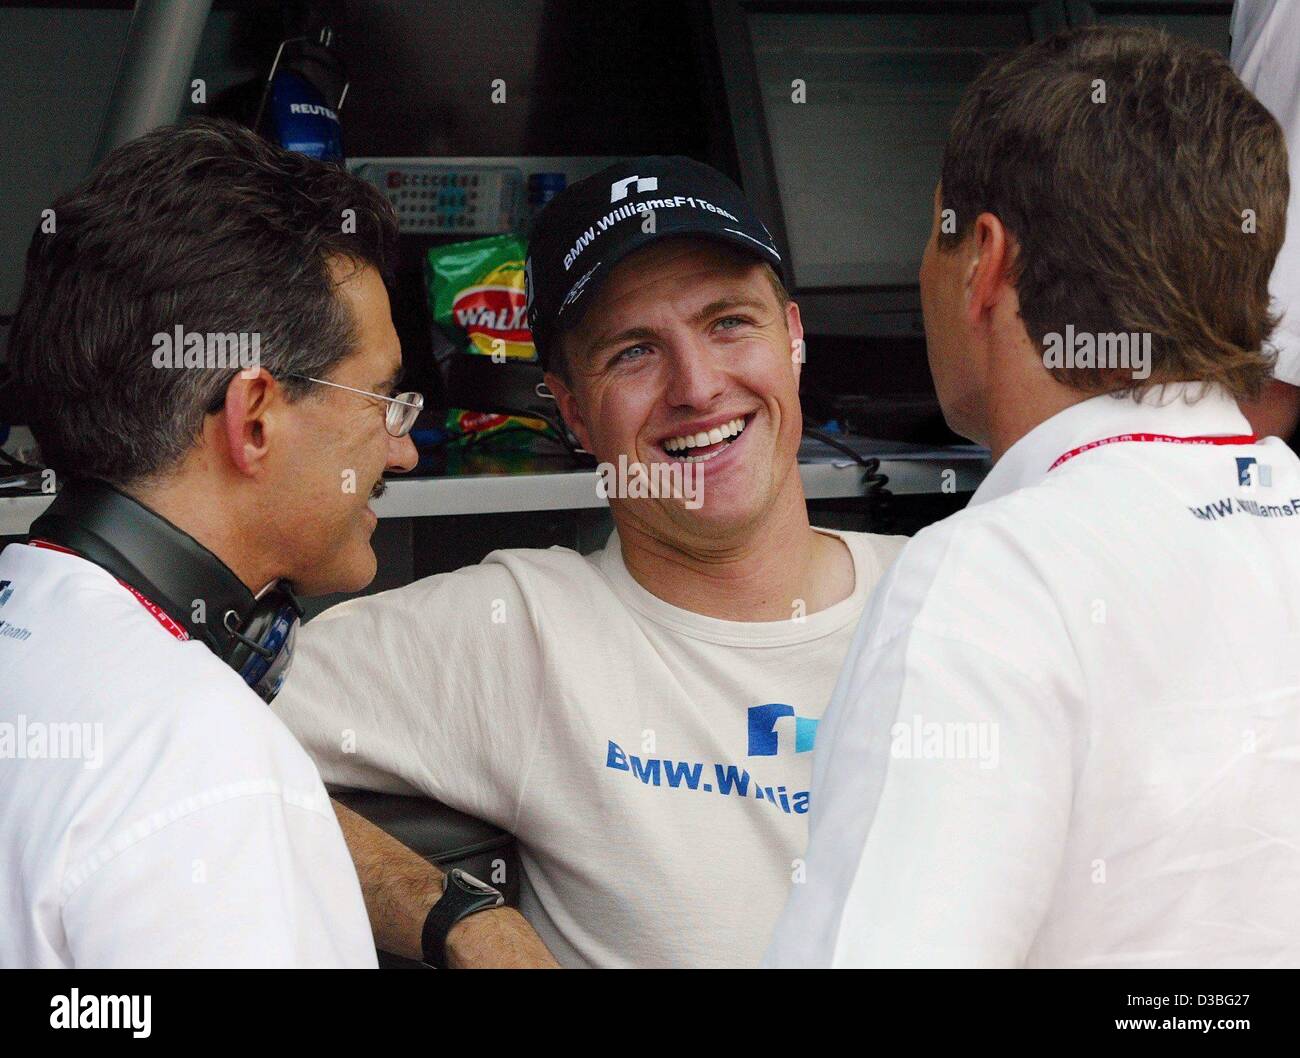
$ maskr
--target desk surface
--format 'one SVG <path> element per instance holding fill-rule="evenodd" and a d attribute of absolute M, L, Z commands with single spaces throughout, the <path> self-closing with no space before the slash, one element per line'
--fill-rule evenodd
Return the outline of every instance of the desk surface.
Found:
<path fill-rule="evenodd" d="M 387 492 L 372 504 L 380 519 L 595 508 L 608 505 L 598 492 L 595 469 L 573 469 L 569 460 L 558 457 L 480 455 L 459 460 L 453 469 L 434 476 L 389 478 Z M 897 495 L 973 491 L 988 470 L 987 453 L 970 446 L 941 450 L 855 439 L 854 449 L 881 458 L 880 472 L 888 476 L 888 490 Z M 850 498 L 864 493 L 861 468 L 837 457 L 833 460 L 821 446 L 806 444 L 801 451 L 800 473 L 808 500 Z M 0 498 L 0 536 L 22 536 L 52 501 L 51 496 L 16 496 Z"/>

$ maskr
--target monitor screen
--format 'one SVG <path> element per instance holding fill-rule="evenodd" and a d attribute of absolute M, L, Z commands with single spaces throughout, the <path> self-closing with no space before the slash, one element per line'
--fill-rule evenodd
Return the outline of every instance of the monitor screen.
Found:
<path fill-rule="evenodd" d="M 1216 5 L 1207 3 L 1204 7 L 1189 8 L 1186 12 L 1138 2 L 1093 4 L 1097 23 L 1110 26 L 1130 26 L 1159 28 L 1221 53 L 1227 58 L 1230 48 L 1230 35 L 1231 3 L 1225 1 Z"/>
<path fill-rule="evenodd" d="M 928 12 L 872 13 L 745 10 L 766 133 L 796 289 L 913 286 L 931 226 L 933 194 L 951 117 L 963 90 L 990 58 L 1025 43 L 1033 35 L 1024 8 L 965 13 L 949 7 Z"/>

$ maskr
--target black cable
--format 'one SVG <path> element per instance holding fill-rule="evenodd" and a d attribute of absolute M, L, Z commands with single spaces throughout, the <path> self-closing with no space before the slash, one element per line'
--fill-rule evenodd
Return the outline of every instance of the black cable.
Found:
<path fill-rule="evenodd" d="M 562 446 L 569 457 L 579 466 L 585 466 L 593 461 L 590 454 L 575 446 L 559 423 L 550 417 L 535 410 L 502 410 L 495 412 L 517 418 L 535 419 L 546 423 L 545 430 L 518 423 L 494 430 L 482 431 L 466 431 L 441 440 L 428 448 L 444 447 L 460 441 L 464 449 L 488 448 L 494 439 L 504 434 L 525 432 Z"/>
<path fill-rule="evenodd" d="M 825 431 L 805 425 L 802 433 L 846 455 L 864 469 L 864 532 L 891 533 L 896 529 L 893 507 L 893 494 L 887 487 L 889 477 L 879 472 L 880 460 L 876 457 L 864 457 L 849 446 Z"/>
<path fill-rule="evenodd" d="M 44 468 L 23 462 L 1 448 L 0 449 L 0 463 L 9 468 L 17 472 L 24 473 L 36 473 L 42 471 Z"/>
<path fill-rule="evenodd" d="M 503 412 L 513 417 L 536 419 L 545 423 L 548 428 L 544 430 L 521 424 L 513 424 L 503 429 L 487 433 L 480 439 L 476 437 L 470 440 L 469 444 L 489 444 L 494 436 L 511 431 L 525 431 L 562 445 L 572 460 L 581 467 L 591 461 L 591 455 L 572 443 L 563 427 L 549 416 L 535 410 Z"/>
<path fill-rule="evenodd" d="M 536 436 L 557 443 L 563 443 L 551 428 L 539 428 L 518 423 L 487 430 L 468 432 L 463 435 L 465 449 L 490 447 L 496 439 L 506 435 L 524 433 Z"/>

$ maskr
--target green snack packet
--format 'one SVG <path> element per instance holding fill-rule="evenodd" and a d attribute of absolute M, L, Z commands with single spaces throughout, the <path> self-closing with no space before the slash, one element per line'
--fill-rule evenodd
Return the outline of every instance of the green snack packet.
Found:
<path fill-rule="evenodd" d="M 516 235 L 506 234 L 428 249 L 425 265 L 426 287 L 432 319 L 451 333 L 464 333 L 468 340 L 467 353 L 536 362 L 537 357 L 526 317 L 525 267 L 526 243 Z M 450 408 L 445 422 L 448 429 L 464 435 L 461 441 L 476 440 L 516 427 L 509 438 L 526 447 L 534 436 L 526 430 L 545 430 L 547 424 L 536 419 Z"/>

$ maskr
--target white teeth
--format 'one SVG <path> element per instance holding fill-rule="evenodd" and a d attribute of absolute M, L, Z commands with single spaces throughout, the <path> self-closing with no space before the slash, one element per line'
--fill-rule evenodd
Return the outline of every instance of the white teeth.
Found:
<path fill-rule="evenodd" d="M 720 426 L 693 434 L 674 437 L 663 442 L 663 446 L 666 451 L 671 452 L 717 444 L 729 438 L 737 436 L 745 429 L 745 417 L 739 417 Z M 697 461 L 706 457 L 700 457 Z"/>
<path fill-rule="evenodd" d="M 720 448 L 706 454 L 688 456 L 684 457 L 684 461 L 692 463 L 698 463 L 707 461 L 722 453 Z"/>

